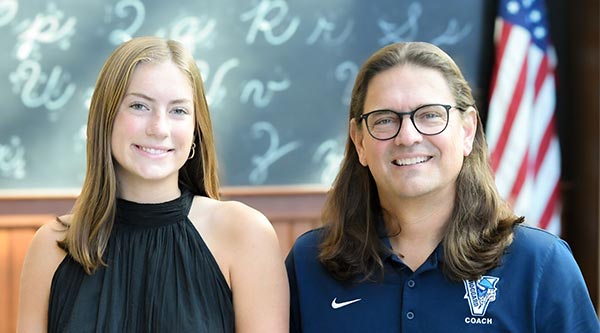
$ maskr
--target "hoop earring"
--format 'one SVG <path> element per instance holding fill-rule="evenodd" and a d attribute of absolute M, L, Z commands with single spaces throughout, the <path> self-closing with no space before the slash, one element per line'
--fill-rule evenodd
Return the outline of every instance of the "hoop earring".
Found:
<path fill-rule="evenodd" d="M 188 158 L 188 160 L 192 159 L 195 155 L 195 149 L 196 145 L 195 142 L 193 142 L 191 148 L 191 154 Z"/>

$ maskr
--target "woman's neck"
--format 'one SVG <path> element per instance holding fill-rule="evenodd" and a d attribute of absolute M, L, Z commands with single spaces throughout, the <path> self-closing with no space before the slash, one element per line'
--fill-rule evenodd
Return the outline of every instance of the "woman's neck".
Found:
<path fill-rule="evenodd" d="M 138 183 L 134 184 L 118 182 L 118 197 L 125 200 L 140 203 L 160 203 L 169 201 L 177 198 L 182 194 L 177 183 L 173 184 L 160 184 L 149 182 L 145 182 L 142 184 Z"/>

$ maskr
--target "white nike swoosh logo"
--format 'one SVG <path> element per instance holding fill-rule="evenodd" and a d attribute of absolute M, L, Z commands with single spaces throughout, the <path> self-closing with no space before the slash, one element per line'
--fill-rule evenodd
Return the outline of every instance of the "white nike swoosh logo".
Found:
<path fill-rule="evenodd" d="M 343 302 L 337 303 L 337 297 L 332 300 L 331 307 L 334 309 L 338 309 L 351 304 L 361 301 L 361 299 L 360 298 Z"/>

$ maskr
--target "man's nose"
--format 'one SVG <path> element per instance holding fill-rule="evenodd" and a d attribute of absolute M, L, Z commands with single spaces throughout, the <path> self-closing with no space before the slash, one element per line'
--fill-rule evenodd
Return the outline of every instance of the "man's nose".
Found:
<path fill-rule="evenodd" d="M 413 144 L 422 140 L 422 134 L 418 131 L 413 122 L 410 115 L 404 115 L 400 117 L 399 127 L 400 126 L 398 134 L 394 138 L 394 143 L 398 145 L 402 145 L 409 146 Z"/>

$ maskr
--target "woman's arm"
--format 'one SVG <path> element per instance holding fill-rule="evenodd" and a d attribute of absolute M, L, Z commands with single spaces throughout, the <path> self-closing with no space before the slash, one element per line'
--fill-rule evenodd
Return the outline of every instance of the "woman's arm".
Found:
<path fill-rule="evenodd" d="M 229 217 L 228 221 L 236 221 L 230 225 L 232 250 L 229 272 L 233 297 L 237 332 L 289 332 L 289 287 L 282 252 L 275 232 L 271 224 L 264 215 L 257 211 L 240 203 L 231 202 L 226 204 Z"/>
<path fill-rule="evenodd" d="M 22 270 L 20 284 L 18 313 L 17 328 L 17 332 L 25 332 L 30 333 L 47 331 L 47 320 L 50 289 L 51 284 L 54 273 L 66 254 L 63 250 L 59 248 L 56 242 L 64 238 L 66 231 L 66 227 L 55 220 L 42 226 L 36 233 L 33 238 L 25 258 Z"/>

